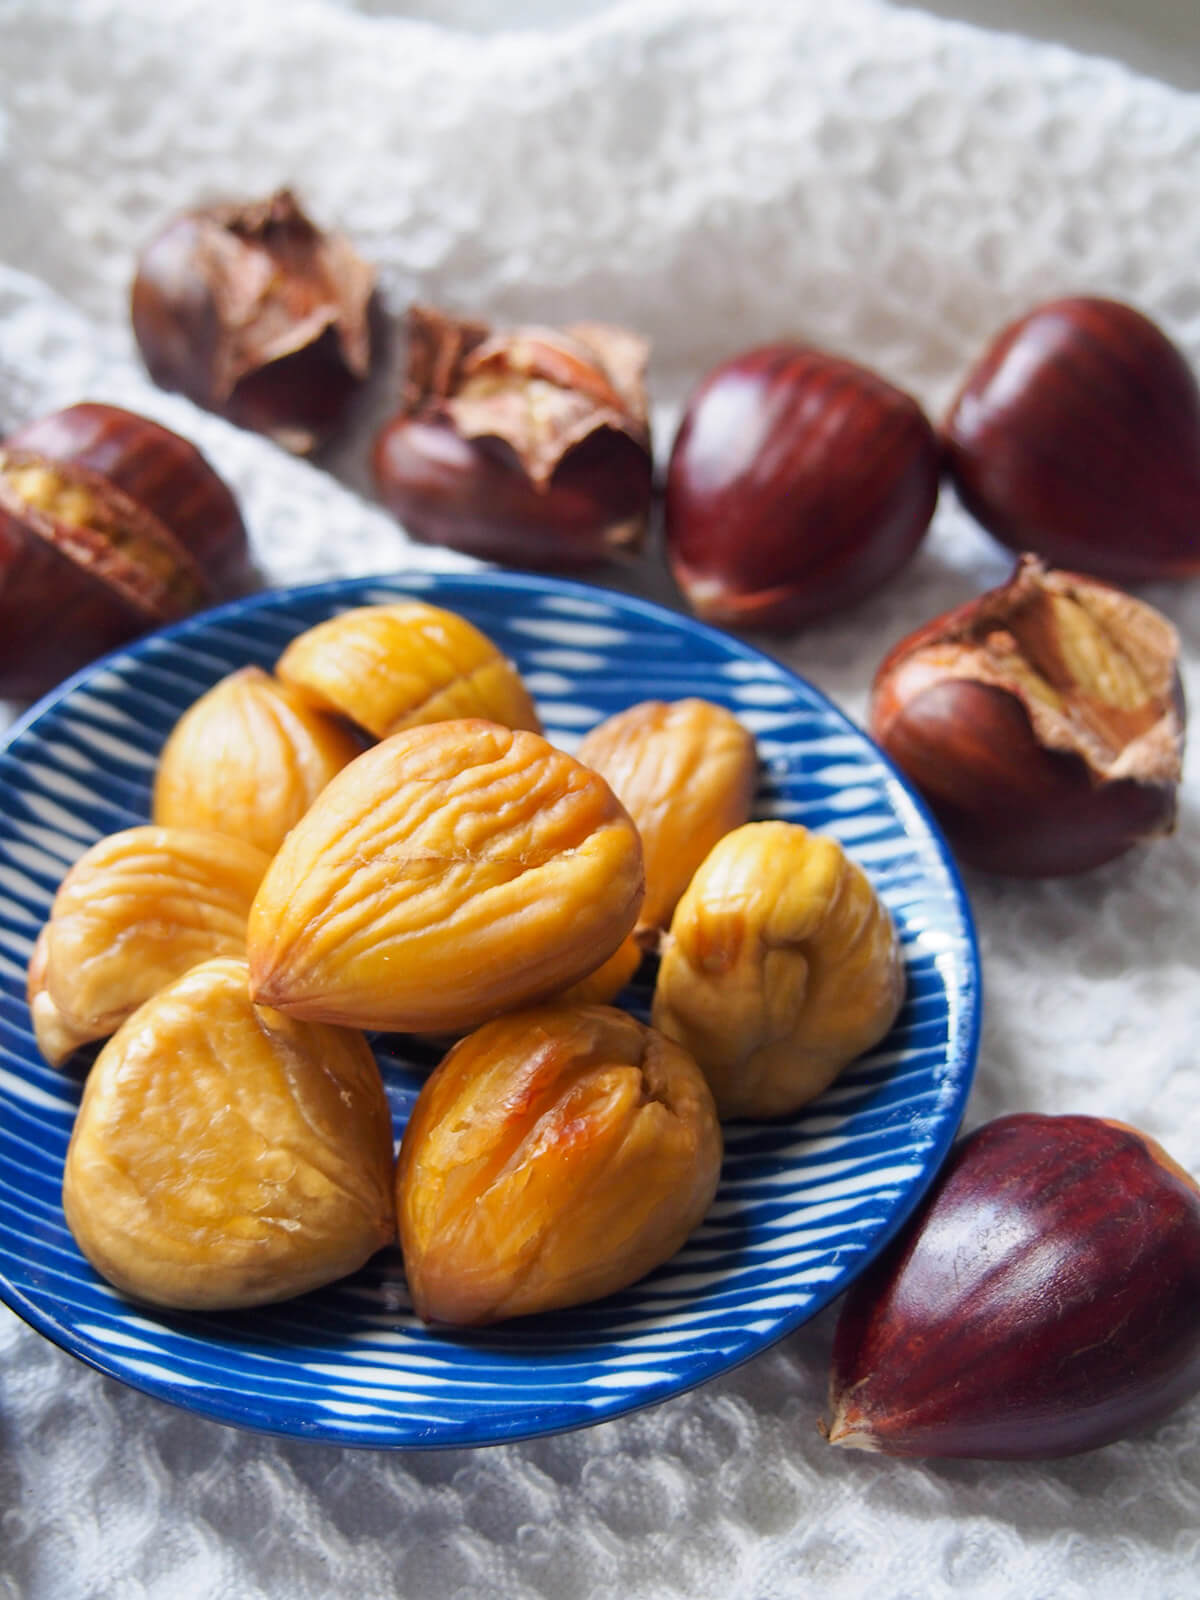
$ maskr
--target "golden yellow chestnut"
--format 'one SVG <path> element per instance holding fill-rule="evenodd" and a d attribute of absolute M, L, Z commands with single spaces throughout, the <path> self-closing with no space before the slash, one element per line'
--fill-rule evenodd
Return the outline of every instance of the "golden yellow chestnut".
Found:
<path fill-rule="evenodd" d="M 756 785 L 757 767 L 754 738 L 728 709 L 696 697 L 673 702 L 644 701 L 603 721 L 586 736 L 576 752 L 578 759 L 604 776 L 631 815 L 641 834 L 645 858 L 646 892 L 639 921 L 639 935 L 647 945 L 657 944 L 656 932 L 669 926 L 673 910 L 694 872 L 720 837 L 749 820 Z"/>
<path fill-rule="evenodd" d="M 219 958 L 197 966 L 142 1005 L 100 1052 L 88 1078 L 64 1168 L 63 1201 L 68 1225 L 85 1256 L 110 1283 L 136 1299 L 178 1308 L 223 1310 L 287 1299 L 351 1273 L 395 1237 L 390 1113 L 377 1065 L 361 1033 L 298 1022 L 250 1003 L 245 962 Z"/>
<path fill-rule="evenodd" d="M 702 1075 L 684 1050 L 619 1010 L 602 1006 L 536 1008 L 510 1014 L 481 1028 L 453 1047 L 423 1088 L 405 1130 L 397 1171 L 397 1217 L 409 1285 L 418 1314 L 429 1321 L 474 1325 L 569 1306 L 613 1293 L 639 1279 L 676 1252 L 702 1219 L 716 1191 L 723 1151 L 713 1100 Z"/>
<path fill-rule="evenodd" d="M 663 950 L 652 1009 L 653 1025 L 688 1048 L 706 1074 L 722 1117 L 778 1117 L 794 1111 L 825 1089 L 841 1068 L 886 1036 L 900 1008 L 905 984 L 902 955 L 893 923 L 866 876 L 836 841 L 783 821 L 748 823 L 723 838 L 709 854 L 678 904 Z"/>
<path fill-rule="evenodd" d="M 317 706 L 344 715 L 378 739 L 416 725 L 476 716 L 538 733 L 541 726 L 532 701 L 515 667 L 480 630 L 458 614 L 415 600 L 350 609 L 307 630 L 290 643 L 276 665 L 277 675 L 309 696 Z"/>
<path fill-rule="evenodd" d="M 461 1031 L 509 1009 L 552 995 L 595 969 L 614 952 L 634 926 L 642 894 L 642 850 L 635 827 L 603 779 L 535 734 L 472 719 L 414 727 L 368 750 L 334 779 L 286 839 L 263 880 L 249 919 L 248 949 L 255 999 L 302 1017 L 369 1028 L 434 1033 Z"/>
<path fill-rule="evenodd" d="M 214 956 L 244 956 L 247 915 L 270 858 L 263 851 L 237 838 L 189 829 L 141 826 L 106 836 L 85 852 L 67 873 L 53 901 L 49 919 L 36 942 L 29 969 L 27 995 L 39 1048 L 51 1064 L 60 1065 L 81 1044 L 111 1034 L 140 1004 L 193 965 Z"/>
<path fill-rule="evenodd" d="M 328 781 L 363 749 L 362 741 L 340 722 L 318 710 L 297 690 L 252 665 L 229 675 L 194 703 L 177 723 L 163 748 L 153 790 L 153 822 L 166 826 L 215 830 L 245 840 L 271 854 Z"/>

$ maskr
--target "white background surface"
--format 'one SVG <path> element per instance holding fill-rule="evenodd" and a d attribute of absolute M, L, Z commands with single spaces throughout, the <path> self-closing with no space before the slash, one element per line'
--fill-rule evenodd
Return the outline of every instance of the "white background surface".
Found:
<path fill-rule="evenodd" d="M 1041 297 L 1085 287 L 1136 300 L 1200 362 L 1200 105 L 1107 64 L 858 0 L 669 0 L 601 8 L 514 36 L 446 30 L 484 7 L 440 5 L 441 26 L 403 21 L 362 0 L 221 0 L 162 8 L 147 0 L 9 0 L 0 10 L 0 426 L 88 395 L 148 410 L 198 441 L 241 493 L 261 560 L 277 582 L 410 560 L 388 519 L 359 500 L 368 429 L 337 454 L 338 481 L 149 388 L 132 353 L 123 309 L 134 247 L 170 211 L 208 193 L 257 194 L 291 178 L 319 218 L 342 225 L 378 265 L 393 309 L 418 294 L 500 317 L 618 316 L 650 335 L 661 444 L 690 385 L 717 359 L 763 338 L 796 331 L 876 365 L 938 412 L 994 328 Z M 777 1596 L 1195 1596 L 1200 1565 L 1200 1403 L 1144 1438 L 1056 1465 L 902 1464 L 832 1451 L 816 1437 L 833 1323 L 828 1315 L 743 1370 L 654 1411 L 571 1436 L 485 1451 L 391 1457 L 260 1440 L 192 1419 L 97 1377 L 0 1311 L 0 1596 L 314 1595 Z M 988 1013 L 970 1123 L 1013 1109 L 1093 1111 L 1139 1123 L 1200 1172 L 1197 770 L 1191 753 L 1177 837 L 1078 882 L 1026 886 L 969 878 L 985 963 Z M 857 610 L 774 648 L 860 718 L 871 673 L 887 641 L 1003 576 L 1009 563 L 945 496 L 928 543 L 901 578 Z M 1199 705 L 1200 597 L 1191 586 L 1146 591 L 1181 627 L 1191 702 Z M 664 590 L 650 568 L 620 581 L 643 592 Z"/>

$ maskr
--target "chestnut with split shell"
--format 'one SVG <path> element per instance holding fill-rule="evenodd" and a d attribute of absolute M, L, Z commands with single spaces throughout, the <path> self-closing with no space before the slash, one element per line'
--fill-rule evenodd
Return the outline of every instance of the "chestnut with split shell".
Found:
<path fill-rule="evenodd" d="M 862 366 L 801 344 L 782 342 L 751 350 L 711 371 L 689 403 L 671 453 L 666 486 L 665 539 L 669 567 L 693 611 L 709 621 L 731 626 L 783 629 L 813 621 L 857 602 L 895 574 L 912 556 L 928 528 L 939 495 L 940 447 L 934 430 L 915 400 Z"/>
<path fill-rule="evenodd" d="M 1152 321 L 1128 305 L 1099 297 L 1075 296 L 1043 304 L 1002 330 L 967 378 L 943 425 L 948 469 L 963 504 L 994 537 L 1016 551 L 1033 551 L 1052 563 L 1121 583 L 1200 574 L 1200 386 L 1185 356 Z"/>
<path fill-rule="evenodd" d="M 957 1145 L 914 1223 L 851 1289 L 840 1314 L 833 1353 L 830 1442 L 897 1455 L 1025 1459 L 1060 1456 L 1096 1448 L 1154 1424 L 1200 1389 L 1200 1187 L 1154 1140 L 1132 1128 L 1090 1116 L 1022 1114 L 1002 1117 L 975 1130 Z"/>
<path fill-rule="evenodd" d="M 343 236 L 318 229 L 286 188 L 263 201 L 197 207 L 171 220 L 140 255 L 131 296 L 132 329 L 153 381 L 242 426 L 260 431 L 295 453 L 311 452 L 336 432 L 372 370 L 372 302 L 376 276 Z"/>
<path fill-rule="evenodd" d="M 380 497 L 413 537 L 491 559 L 535 567 L 577 566 L 613 557 L 640 544 L 649 512 L 652 482 L 650 435 L 643 381 L 646 343 L 625 329 L 594 323 L 492 330 L 485 324 L 450 317 L 432 308 L 414 305 L 409 314 L 409 377 L 401 409 L 377 437 L 372 462 Z"/>
<path fill-rule="evenodd" d="M 930 622 L 893 648 L 875 675 L 870 710 L 871 735 L 923 793 L 961 861 L 984 870 L 1016 876 L 1050 876 L 1089 870 L 1174 827 L 1186 714 L 1177 667 L 1178 641 L 1174 627 L 1152 607 L 1093 579 L 1047 569 L 1034 557 L 1025 557 L 1010 582 Z"/>
<path fill-rule="evenodd" d="M 50 460 L 31 451 L 0 449 L 0 696 L 33 698 L 93 658 L 161 624 L 180 618 L 212 599 L 212 586 L 196 560 L 161 520 L 101 474 L 72 462 Z"/>

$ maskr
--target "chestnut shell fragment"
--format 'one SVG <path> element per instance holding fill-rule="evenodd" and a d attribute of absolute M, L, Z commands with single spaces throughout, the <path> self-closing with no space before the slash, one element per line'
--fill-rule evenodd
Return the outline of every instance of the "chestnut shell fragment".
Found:
<path fill-rule="evenodd" d="M 937 435 L 916 401 L 865 367 L 801 344 L 775 343 L 748 352 L 711 371 L 688 405 L 670 457 L 665 500 L 665 548 L 675 578 L 695 613 L 718 624 L 782 629 L 821 618 L 860 600 L 899 570 L 920 544 L 936 507 L 941 466 Z"/>
<path fill-rule="evenodd" d="M 1095 1448 L 1156 1423 L 1200 1388 L 1200 1189 L 1158 1146 L 1135 1130 L 1088 1116 L 1017 1114 L 987 1123 L 957 1144 L 925 1205 L 904 1235 L 856 1282 L 843 1305 L 833 1351 L 830 1440 L 896 1455 L 1024 1459 L 1060 1456 Z"/>
<path fill-rule="evenodd" d="M 1183 355 L 1155 324 L 1127 304 L 1083 295 L 1041 305 L 1003 330 L 967 378 L 943 425 L 948 470 L 964 506 L 995 538 L 1016 551 L 1034 551 L 1049 561 L 1120 583 L 1200 574 L 1200 385 Z"/>

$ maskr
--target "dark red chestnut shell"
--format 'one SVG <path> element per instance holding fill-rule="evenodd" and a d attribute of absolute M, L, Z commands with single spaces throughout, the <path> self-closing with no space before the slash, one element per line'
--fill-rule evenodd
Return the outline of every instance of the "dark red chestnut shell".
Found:
<path fill-rule="evenodd" d="M 666 551 L 673 574 L 693 610 L 711 622 L 781 629 L 820 618 L 859 601 L 898 571 L 916 550 L 929 525 L 938 498 L 940 447 L 934 430 L 916 401 L 874 373 L 847 360 L 794 343 L 775 343 L 742 354 L 709 373 L 687 406 L 669 461 L 665 508 Z"/>
<path fill-rule="evenodd" d="M 304 213 L 290 191 L 283 190 L 261 202 L 199 207 L 172 219 L 141 253 L 131 293 L 132 330 L 153 381 L 240 425 L 266 434 L 289 450 L 305 454 L 323 444 L 343 424 L 369 373 L 372 359 L 374 273 L 340 235 L 321 232 Z"/>
<path fill-rule="evenodd" d="M 45 460 L 73 464 L 98 473 L 165 524 L 205 572 L 217 596 L 231 597 L 247 590 L 255 579 L 248 555 L 246 528 L 233 494 L 212 466 L 190 442 L 152 420 L 112 405 L 84 401 L 21 426 L 4 441 L 9 449 L 36 454 Z"/>
<path fill-rule="evenodd" d="M 72 463 L 52 463 L 54 473 L 77 493 L 88 496 L 96 510 L 95 523 L 83 525 L 25 502 L 4 476 L 10 468 L 40 467 L 42 459 L 27 452 L 0 451 L 0 696 L 30 699 L 99 655 L 163 623 L 182 617 L 211 600 L 211 591 L 197 563 L 158 519 L 102 476 Z"/>
<path fill-rule="evenodd" d="M 925 797 L 960 861 L 985 871 L 1019 877 L 1045 877 L 1083 872 L 1104 864 L 1140 843 L 1172 830 L 1182 769 L 1185 715 L 1175 630 L 1158 612 L 1129 596 L 1081 575 L 1047 572 L 1035 558 L 1026 558 L 1010 583 L 934 619 L 894 647 L 875 674 L 870 707 L 871 735 Z M 1123 673 L 1141 672 L 1119 706 L 1074 675 L 1081 660 L 1096 659 L 1061 636 L 1063 606 L 1096 613 Z"/>
<path fill-rule="evenodd" d="M 830 1441 L 906 1456 L 1030 1459 L 1088 1451 L 1155 1424 L 1200 1389 L 1200 1190 L 1156 1143 L 1133 1129 L 1089 1116 L 1025 1114 L 1002 1117 L 971 1133 L 955 1147 L 926 1202 L 903 1235 L 852 1287 L 841 1311 L 833 1350 Z"/>
<path fill-rule="evenodd" d="M 383 503 L 414 538 L 505 563 L 556 568 L 581 567 L 612 557 L 641 534 L 651 496 L 651 459 L 646 450 L 625 434 L 607 428 L 593 433 L 567 451 L 544 486 L 532 481 L 505 440 L 489 437 L 465 439 L 446 421 L 398 415 L 380 431 L 373 450 L 373 470 Z"/>
<path fill-rule="evenodd" d="M 1098 297 L 1069 297 L 1041 305 L 1002 331 L 966 379 L 943 426 L 948 470 L 964 506 L 995 538 L 1016 551 L 1034 551 L 1052 563 L 1121 583 L 1184 577 L 1200 572 L 1200 386 L 1186 359 L 1155 324 L 1128 305 Z"/>

